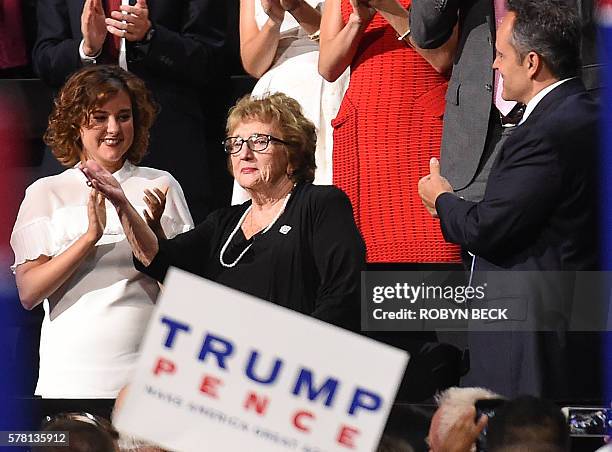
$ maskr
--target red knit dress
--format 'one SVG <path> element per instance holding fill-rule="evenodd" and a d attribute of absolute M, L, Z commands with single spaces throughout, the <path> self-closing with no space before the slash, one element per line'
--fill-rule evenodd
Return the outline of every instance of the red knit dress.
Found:
<path fill-rule="evenodd" d="M 420 178 L 429 173 L 429 158 L 439 155 L 447 78 L 437 73 L 416 51 L 397 39 L 396 33 L 381 15 L 377 13 L 363 35 L 351 67 L 350 83 L 337 116 L 334 120 L 333 171 L 334 184 L 346 192 L 352 203 L 356 222 L 366 242 L 368 262 L 460 262 L 459 247 L 445 242 L 440 231 L 439 222 L 431 217 L 424 207 L 418 195 L 417 185 Z M 352 10 L 348 0 L 342 0 L 342 16 L 346 23 Z M 399 0 L 406 8 L 411 1 Z"/>

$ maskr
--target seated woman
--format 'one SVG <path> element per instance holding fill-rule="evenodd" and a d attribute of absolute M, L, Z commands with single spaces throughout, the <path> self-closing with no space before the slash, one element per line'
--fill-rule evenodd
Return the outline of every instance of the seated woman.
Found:
<path fill-rule="evenodd" d="M 147 150 L 149 130 L 155 116 L 155 109 L 144 83 L 134 75 L 115 66 L 89 66 L 74 74 L 66 83 L 56 98 L 45 139 L 58 160 L 69 169 L 58 175 L 40 179 L 28 187 L 11 236 L 11 245 L 15 254 L 14 269 L 21 302 L 26 309 L 31 309 L 44 301 L 45 314 L 40 340 L 40 368 L 36 394 L 46 398 L 113 399 L 128 380 L 137 357 L 141 340 L 159 290 L 157 281 L 133 269 L 132 254 L 121 225 L 113 208 L 90 184 L 80 169 L 87 160 L 95 161 L 113 176 L 129 201 L 140 211 L 149 206 L 154 210 L 147 218 L 157 217 L 156 230 L 162 227 L 169 238 L 194 227 L 181 188 L 171 175 L 163 171 L 136 166 Z M 166 205 L 163 218 L 155 211 L 164 200 Z"/>
<path fill-rule="evenodd" d="M 179 235 L 171 240 L 159 240 L 131 205 L 122 188 L 109 171 L 94 162 L 88 162 L 84 170 L 94 186 L 112 202 L 126 231 L 140 270 L 161 281 L 171 265 L 288 308 L 335 324 L 355 328 L 359 314 L 360 272 L 365 264 L 365 246 L 354 222 L 350 202 L 343 192 L 332 186 L 315 186 L 311 184 L 314 176 L 316 136 L 314 125 L 304 117 L 298 102 L 278 92 L 263 98 L 242 98 L 230 112 L 227 122 L 228 137 L 223 141 L 233 175 L 240 185 L 248 191 L 252 201 L 216 211 L 192 231 Z"/>

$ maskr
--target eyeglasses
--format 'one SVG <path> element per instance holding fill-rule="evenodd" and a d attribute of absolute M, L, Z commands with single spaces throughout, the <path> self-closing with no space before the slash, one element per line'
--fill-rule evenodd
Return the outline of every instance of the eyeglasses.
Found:
<path fill-rule="evenodd" d="M 290 145 L 290 143 L 275 137 L 271 135 L 255 133 L 248 138 L 236 137 L 227 137 L 222 142 L 225 152 L 232 155 L 236 154 L 240 152 L 244 143 L 246 143 L 248 148 L 252 151 L 262 153 L 266 151 L 271 141 L 278 142 L 286 145 Z"/>
<path fill-rule="evenodd" d="M 63 412 L 50 416 L 46 416 L 43 420 L 41 428 L 43 429 L 58 421 L 65 421 L 67 420 L 81 422 L 92 425 L 102 431 L 108 434 L 114 440 L 119 439 L 119 433 L 108 420 L 102 417 L 85 412 Z"/>

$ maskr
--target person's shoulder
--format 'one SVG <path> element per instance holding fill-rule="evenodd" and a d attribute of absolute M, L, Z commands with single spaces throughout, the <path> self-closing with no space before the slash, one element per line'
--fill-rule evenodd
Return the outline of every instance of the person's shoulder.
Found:
<path fill-rule="evenodd" d="M 548 94 L 541 102 L 546 102 L 546 97 L 553 96 L 552 100 L 549 104 L 546 113 L 542 117 L 541 121 L 544 125 L 549 124 L 560 128 L 563 124 L 574 125 L 593 123 L 598 120 L 599 112 L 599 105 L 586 90 L 580 79 L 571 79 L 561 84 Z M 563 133 L 566 129 L 563 127 L 557 130 L 558 133 Z"/>
<path fill-rule="evenodd" d="M 70 185 L 77 183 L 86 183 L 86 177 L 76 168 L 70 168 L 58 174 L 43 177 L 38 179 L 26 188 L 26 194 L 43 193 L 43 192 L 52 193 L 58 189 L 65 190 L 70 187 Z"/>
<path fill-rule="evenodd" d="M 159 169 L 144 166 L 132 165 L 132 177 L 136 177 L 148 180 L 152 180 L 165 179 L 175 184 L 179 184 L 178 183 L 172 174 L 167 171 Z"/>
<path fill-rule="evenodd" d="M 334 185 L 315 185 L 311 183 L 305 183 L 299 184 L 296 188 L 301 190 L 304 196 L 317 199 L 323 198 L 336 197 L 342 197 L 346 198 L 346 194 L 344 192 Z"/>
<path fill-rule="evenodd" d="M 324 199 L 348 199 L 346 195 L 342 190 L 337 187 L 333 185 L 315 185 L 311 183 L 305 183 L 300 187 L 304 197 L 315 200 Z"/>
<path fill-rule="evenodd" d="M 130 176 L 131 184 L 135 184 L 136 187 L 145 188 L 157 187 L 163 190 L 166 188 L 170 189 L 169 193 L 179 193 L 184 197 L 183 191 L 181 185 L 172 174 L 167 171 L 148 167 L 132 165 Z"/>
<path fill-rule="evenodd" d="M 237 220 L 241 217 L 250 205 L 251 201 L 249 200 L 242 204 L 219 208 L 209 213 L 203 222 L 196 226 L 196 228 L 209 227 L 213 225 L 224 228 L 231 224 L 236 224 Z"/>
<path fill-rule="evenodd" d="M 297 186 L 297 195 L 306 204 L 315 208 L 319 208 L 340 207 L 350 205 L 350 202 L 347 195 L 339 188 L 333 185 L 314 185 L 311 183 L 305 183 Z"/>

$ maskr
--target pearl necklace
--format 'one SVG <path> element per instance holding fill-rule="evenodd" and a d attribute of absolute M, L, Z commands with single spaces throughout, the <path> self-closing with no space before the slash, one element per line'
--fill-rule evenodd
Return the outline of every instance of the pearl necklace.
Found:
<path fill-rule="evenodd" d="M 248 214 L 252 208 L 252 203 L 245 211 L 239 220 L 236 226 L 231 233 L 222 248 L 219 255 L 219 261 L 222 266 L 228 268 L 235 267 L 240 260 L 253 244 L 251 243 L 241 252 L 234 262 L 228 264 L 223 260 L 223 256 L 227 248 Z M 260 234 L 264 234 L 269 231 L 283 213 L 290 198 L 292 191 L 290 191 L 286 196 L 281 208 L 277 214 L 264 230 Z"/>

